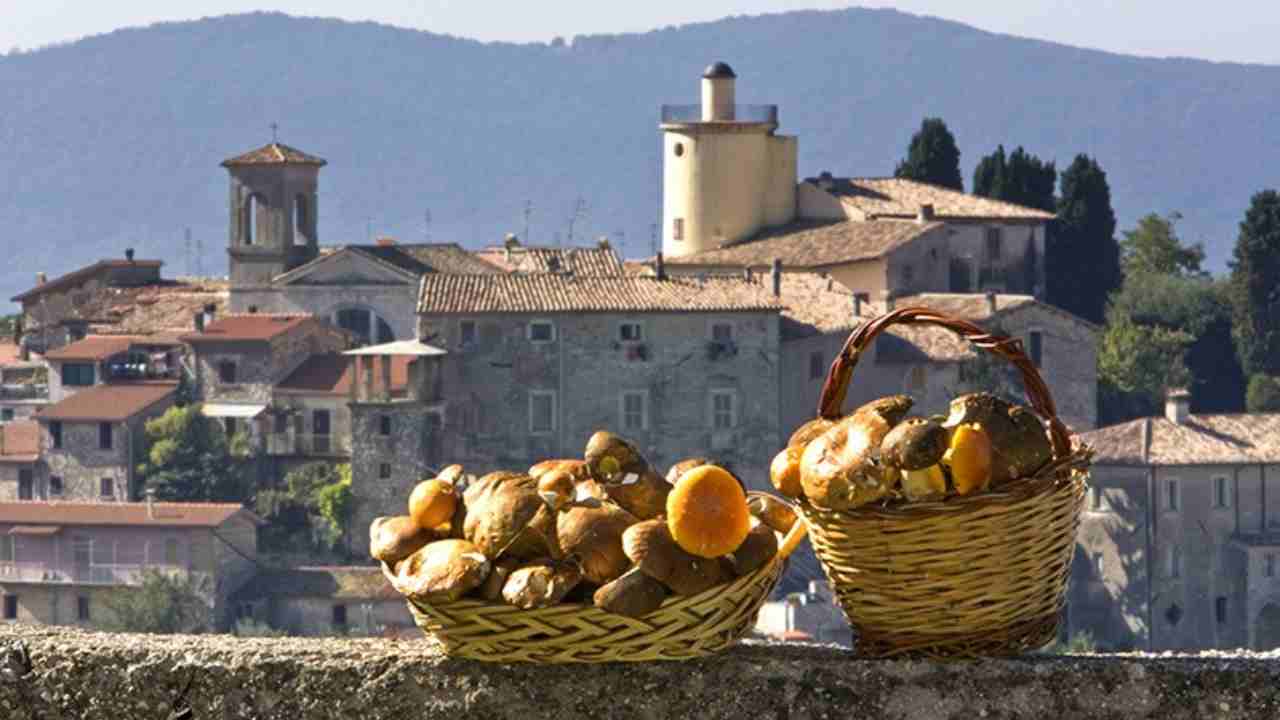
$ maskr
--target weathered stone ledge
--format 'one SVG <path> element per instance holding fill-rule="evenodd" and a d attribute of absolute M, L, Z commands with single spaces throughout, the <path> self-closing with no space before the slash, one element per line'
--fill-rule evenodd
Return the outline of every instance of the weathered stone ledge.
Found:
<path fill-rule="evenodd" d="M 1280 654 L 1131 655 L 1044 657 L 953 664 L 858 660 L 836 647 L 747 644 L 713 658 L 687 662 L 591 666 L 493 665 L 445 658 L 434 643 L 328 639 L 239 639 L 227 636 L 152 636 L 99 634 L 52 626 L 0 625 L 0 718 L 30 719 L 79 718 L 303 719 L 318 718 L 501 718 L 536 719 L 803 718 L 1051 718 L 1057 720 L 1080 718 L 1280 718 Z"/>

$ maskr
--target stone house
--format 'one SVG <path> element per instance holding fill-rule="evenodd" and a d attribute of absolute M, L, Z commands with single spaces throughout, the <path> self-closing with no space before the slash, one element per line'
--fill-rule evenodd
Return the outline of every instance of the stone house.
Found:
<path fill-rule="evenodd" d="M 1191 415 L 1188 392 L 1171 392 L 1164 417 L 1143 418 L 1081 434 L 1080 440 L 1096 450 L 1072 573 L 1065 632 L 1090 631 L 1103 647 L 1162 651 L 1244 647 L 1270 650 L 1280 646 L 1280 491 L 1280 414 Z"/>
<path fill-rule="evenodd" d="M 108 502 L 126 502 L 139 498 L 140 480 L 135 473 L 146 420 L 162 415 L 174 402 L 178 383 L 167 381 L 147 381 L 124 384 L 100 385 L 81 390 L 43 409 L 34 416 L 40 427 L 40 460 L 34 467 L 34 497 L 41 499 L 93 500 Z"/>
<path fill-rule="evenodd" d="M 625 274 L 625 268 L 607 239 L 602 239 L 595 247 L 525 246 L 513 235 L 509 235 L 502 246 L 490 246 L 474 253 L 476 257 L 498 267 L 504 271 L 515 273 L 567 273 L 580 276 L 620 276 Z"/>
<path fill-rule="evenodd" d="M 0 502 L 0 618 L 3 622 L 98 625 L 111 619 L 107 601 L 114 595 L 133 592 L 147 570 L 188 573 L 203 583 L 215 627 L 225 627 L 228 610 L 227 598 L 251 577 L 256 566 L 257 528 L 263 521 L 239 505 L 192 503 Z"/>
<path fill-rule="evenodd" d="M 40 425 L 33 420 L 16 420 L 0 425 L 0 502 L 19 500 L 35 500 L 42 489 L 47 493 L 47 487 L 36 486 L 40 462 Z"/>
<path fill-rule="evenodd" d="M 0 340 L 0 423 L 29 418 L 36 410 L 49 403 L 48 384 L 48 368 L 43 361 L 33 358 L 27 349 L 16 342 Z"/>
<path fill-rule="evenodd" d="M 143 336 L 123 335 L 91 335 L 49 352 L 43 357 L 48 367 L 48 395 L 50 403 L 58 403 L 85 388 L 138 381 L 177 381 L 181 374 L 183 351 L 182 343 L 172 334 L 156 334 Z"/>
<path fill-rule="evenodd" d="M 424 637 L 415 624 L 404 599 L 391 585 L 378 567 L 361 566 L 317 567 L 262 569 L 232 597 L 236 619 L 249 618 L 296 636 L 369 635 L 397 638 L 417 639 Z"/>

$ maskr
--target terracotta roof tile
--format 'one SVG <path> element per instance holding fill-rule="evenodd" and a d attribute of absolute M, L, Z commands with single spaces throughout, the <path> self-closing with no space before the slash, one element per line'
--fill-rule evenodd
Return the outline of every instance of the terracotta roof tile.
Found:
<path fill-rule="evenodd" d="M 921 223 L 897 220 L 875 221 L 851 221 L 805 220 L 766 230 L 745 241 L 698 253 L 665 259 L 668 264 L 681 265 L 768 267 L 776 257 L 788 268 L 816 268 L 882 257 L 891 251 L 929 233 L 945 227 L 942 223 Z"/>
<path fill-rule="evenodd" d="M 268 341 L 306 323 L 315 321 L 312 315 L 255 313 L 225 315 L 206 326 L 203 332 L 186 334 L 180 338 L 189 343 L 214 342 Z"/>
<path fill-rule="evenodd" d="M 277 596 L 318 597 L 355 600 L 366 599 L 381 599 L 396 600 L 402 597 L 389 583 L 379 567 L 365 566 L 266 568 L 260 569 L 246 586 L 236 592 L 236 597 L 244 600 Z"/>
<path fill-rule="evenodd" d="M 619 276 L 625 274 L 623 265 L 615 252 L 610 247 L 546 247 L 518 246 L 508 250 L 503 247 L 489 247 L 474 254 L 480 258 L 509 272 L 525 273 L 558 272 L 587 276 Z"/>
<path fill-rule="evenodd" d="M 829 193 L 839 198 L 843 203 L 868 215 L 870 219 L 889 218 L 915 218 L 922 204 L 931 204 L 934 209 L 934 218 L 941 220 L 1014 220 L 1043 222 L 1052 219 L 1055 215 L 1038 209 L 960 192 L 923 182 L 898 178 L 835 178 Z M 818 179 L 809 179 L 805 181 L 817 187 Z"/>
<path fill-rule="evenodd" d="M 104 270 L 112 268 L 133 267 L 160 268 L 163 263 L 159 260 L 138 260 L 110 259 L 100 261 L 67 273 L 52 280 L 47 281 L 11 298 L 12 302 L 22 302 L 51 291 L 60 290 L 87 279 Z"/>
<path fill-rule="evenodd" d="M 19 346 L 10 340 L 0 340 L 0 368 L 20 361 L 21 353 Z"/>
<path fill-rule="evenodd" d="M 176 346 L 182 344 L 174 334 L 157 334 L 155 335 L 99 335 L 89 336 L 58 349 L 49 352 L 45 355 L 46 359 L 59 361 L 76 360 L 101 361 L 139 346 Z"/>
<path fill-rule="evenodd" d="M 737 278 L 715 278 L 701 279 L 673 277 L 665 280 L 645 277 L 605 277 L 546 274 L 514 274 L 493 276 L 441 275 L 424 275 L 417 308 L 420 314 L 455 313 L 641 312 L 728 311 L 768 311 L 781 309 L 781 304 L 762 285 Z"/>
<path fill-rule="evenodd" d="M 349 393 L 354 371 L 354 357 L 335 353 L 313 355 L 276 386 L 276 390 L 288 393 L 345 395 Z M 392 356 L 391 369 L 392 394 L 403 393 L 408 387 L 408 365 L 415 358 L 411 356 Z M 382 377 L 378 374 L 374 380 L 380 383 Z"/>
<path fill-rule="evenodd" d="M 83 389 L 57 403 L 41 409 L 33 416 L 40 420 L 79 421 L 103 421 L 114 422 L 126 420 L 172 396 L 178 386 L 176 382 L 148 381 L 124 384 L 99 385 Z"/>
<path fill-rule="evenodd" d="M 166 334 L 173 336 L 192 330 L 193 316 L 207 305 L 214 305 L 217 313 L 225 312 L 228 305 L 228 281 L 219 279 L 187 278 L 136 287 L 102 287 L 88 294 L 63 317 L 49 320 L 52 324 L 65 323 L 82 323 L 89 332 L 100 335 L 115 334 L 147 335 Z M 36 314 L 31 330 L 39 327 L 40 316 Z"/>
<path fill-rule="evenodd" d="M 253 165 L 294 164 L 324 166 L 326 161 L 318 157 L 310 155 L 295 148 L 276 142 L 274 142 L 224 161 L 220 164 L 225 167 Z"/>
<path fill-rule="evenodd" d="M 501 268 L 486 261 L 455 243 L 426 244 L 348 245 L 322 248 L 320 256 L 275 278 L 278 281 L 286 281 L 309 270 L 314 265 L 325 262 L 330 258 L 344 251 L 364 255 L 376 261 L 416 276 L 432 273 L 461 274 L 497 274 L 503 272 Z"/>
<path fill-rule="evenodd" d="M 1177 424 L 1164 417 L 1143 418 L 1083 433 L 1080 438 L 1095 449 L 1095 464 L 1140 465 L 1186 465 L 1280 463 L 1280 414 L 1274 413 L 1246 414 L 1190 415 L 1184 423 Z"/>
<path fill-rule="evenodd" d="M 40 435 L 39 424 L 34 421 L 27 420 L 23 421 L 11 421 L 0 425 L 0 462 L 33 462 L 37 460 L 40 452 Z"/>
<path fill-rule="evenodd" d="M 153 505 L 154 517 L 149 517 L 147 504 L 140 502 L 76 502 L 20 501 L 16 502 L 0 502 L 0 524 L 31 525 L 42 524 L 65 525 L 201 527 L 218 527 L 237 514 L 242 513 L 257 524 L 263 524 L 262 520 L 239 504 L 207 503 L 179 503 L 157 502 Z"/>

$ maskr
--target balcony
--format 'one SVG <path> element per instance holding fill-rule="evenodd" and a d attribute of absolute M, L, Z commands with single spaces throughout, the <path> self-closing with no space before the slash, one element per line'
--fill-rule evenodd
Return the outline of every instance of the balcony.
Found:
<path fill-rule="evenodd" d="M 48 400 L 48 384 L 0 384 L 0 401 L 31 401 Z"/>
<path fill-rule="evenodd" d="M 0 583 L 6 582 L 119 586 L 135 586 L 141 584 L 144 571 L 151 570 L 167 573 L 180 573 L 186 571 L 179 566 L 150 564 L 99 564 L 77 565 L 54 564 L 39 562 L 0 562 Z"/>
<path fill-rule="evenodd" d="M 349 456 L 351 452 L 349 437 L 330 434 L 287 433 L 271 433 L 266 435 L 266 451 L 268 455 L 287 456 Z"/>
<path fill-rule="evenodd" d="M 778 105 L 744 104 L 734 104 L 733 109 L 733 120 L 715 121 L 746 124 L 768 124 L 776 126 L 778 122 Z M 705 122 L 702 115 L 702 107 L 699 103 L 690 105 L 661 105 L 661 124 L 693 124 Z"/>

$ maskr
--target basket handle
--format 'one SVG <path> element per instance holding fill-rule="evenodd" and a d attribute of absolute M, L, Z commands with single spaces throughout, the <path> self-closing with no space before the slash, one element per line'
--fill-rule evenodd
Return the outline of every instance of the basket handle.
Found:
<path fill-rule="evenodd" d="M 778 560 L 785 559 L 795 550 L 807 535 L 808 528 L 795 504 L 784 498 L 774 494 L 757 491 L 750 491 L 746 493 L 748 498 L 757 495 L 766 496 L 781 502 L 791 509 L 795 515 L 795 521 L 779 546 L 776 556 Z"/>
<path fill-rule="evenodd" d="M 1071 443 L 1067 430 L 1058 417 L 1051 394 L 1034 364 L 1026 355 L 1019 339 L 990 334 L 981 328 L 964 320 L 950 317 L 926 307 L 914 306 L 897 309 L 863 322 L 850 336 L 830 367 L 818 405 L 818 416 L 829 419 L 838 419 L 842 414 L 841 410 L 854 369 L 862 352 L 867 349 L 874 338 L 891 325 L 933 325 L 954 331 L 976 348 L 989 351 L 1007 360 L 1020 371 L 1027 399 L 1035 410 L 1048 421 L 1054 457 L 1059 459 L 1071 454 Z"/>

